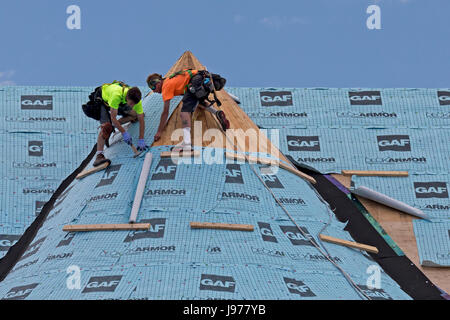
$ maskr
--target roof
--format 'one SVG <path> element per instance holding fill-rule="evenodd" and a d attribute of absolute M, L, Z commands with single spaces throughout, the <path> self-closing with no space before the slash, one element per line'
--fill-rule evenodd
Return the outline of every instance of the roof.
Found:
<path fill-rule="evenodd" d="M 0 264 L 0 271 L 10 271 L 0 285 L 0 297 L 19 299 L 228 299 L 361 299 L 369 297 L 375 299 L 409 299 L 411 294 L 384 270 L 380 268 L 383 287 L 379 289 L 367 287 L 367 271 L 369 267 L 380 267 L 378 260 L 362 251 L 321 242 L 317 234 L 322 233 L 353 241 L 355 236 L 346 230 L 346 224 L 336 217 L 324 197 L 310 184 L 291 172 L 280 169 L 273 175 L 267 174 L 266 166 L 246 163 L 226 163 L 224 154 L 228 137 L 222 136 L 222 143 L 205 141 L 195 144 L 205 162 L 196 163 L 196 159 L 175 160 L 161 158 L 160 154 L 176 142 L 171 139 L 173 130 L 180 127 L 178 113 L 180 108 L 178 99 L 172 106 L 170 119 L 161 140 L 150 148 L 153 158 L 138 221 L 151 223 L 150 231 L 132 232 L 123 231 L 80 233 L 66 233 L 61 230 L 66 224 L 127 223 L 143 158 L 134 159 L 127 145 L 119 141 L 105 151 L 114 163 L 110 168 L 81 180 L 73 179 L 76 173 L 92 165 L 92 154 L 87 146 L 73 158 L 80 162 L 87 157 L 80 167 L 72 166 L 54 174 L 59 178 L 75 170 L 63 183 L 28 230 Z M 241 99 L 242 110 L 226 92 L 220 92 L 219 97 L 233 128 L 256 131 L 260 144 L 232 143 L 232 151 L 274 158 L 291 165 L 291 161 L 276 149 L 259 128 L 268 117 L 252 116 L 244 98 L 256 89 L 230 90 Z M 151 94 L 143 102 L 146 118 L 146 137 L 153 137 L 158 125 L 162 101 L 160 95 Z M 213 230 L 191 230 L 189 224 L 193 221 L 251 224 L 256 229 L 252 232 Z M 61 102 L 79 103 L 89 90 L 61 89 L 54 90 L 57 97 L 62 90 L 65 95 Z M 66 283 L 68 267 L 79 269 L 82 275 L 79 289 L 69 290 L 60 283 Z M 189 51 L 181 57 L 168 73 L 187 67 L 197 68 L 202 66 Z M 197 111 L 194 117 L 202 123 L 202 136 L 210 129 L 219 129 L 211 114 Z M 81 134 L 74 129 L 72 142 L 83 137 L 95 141 L 95 131 L 92 126 Z M 67 135 L 55 123 L 49 137 L 57 135 L 65 139 Z M 17 88 L 4 90 L 3 98 L 12 96 L 10 90 L 26 90 Z M 133 136 L 137 136 L 138 126 L 133 124 L 129 130 Z M 47 168 L 39 168 L 40 179 L 46 178 Z M 289 145 L 279 145 L 284 154 L 289 154 Z M 2 134 L 15 137 L 21 134 L 10 130 Z M 285 89 L 271 89 L 270 92 L 285 92 Z M 42 88 L 43 95 L 52 91 L 48 88 Z M 305 130 L 292 127 L 287 130 Z M 75 93 L 77 99 L 68 98 Z M 13 100 L 20 99 L 18 92 Z M 373 226 L 364 231 L 376 230 Z M 213 163 L 204 163 L 213 158 Z"/>

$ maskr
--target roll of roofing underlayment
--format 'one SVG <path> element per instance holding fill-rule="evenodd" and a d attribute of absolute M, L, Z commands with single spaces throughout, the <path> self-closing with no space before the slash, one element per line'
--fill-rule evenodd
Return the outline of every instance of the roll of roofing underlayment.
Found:
<path fill-rule="evenodd" d="M 239 104 L 241 103 L 239 98 L 238 97 L 234 95 L 229 92 L 227 92 L 230 97 L 238 104 Z"/>
<path fill-rule="evenodd" d="M 130 216 L 129 221 L 131 223 L 135 223 L 137 218 L 144 192 L 145 187 L 149 173 L 151 164 L 152 162 L 152 153 L 148 152 L 145 157 L 141 173 L 137 187 L 135 196 Z"/>
<path fill-rule="evenodd" d="M 425 219 L 429 219 L 427 215 L 421 210 L 408 205 L 402 202 L 395 199 L 389 197 L 383 194 L 363 186 L 361 186 L 352 189 L 351 192 L 357 195 L 385 205 L 390 207 L 417 217 Z"/>

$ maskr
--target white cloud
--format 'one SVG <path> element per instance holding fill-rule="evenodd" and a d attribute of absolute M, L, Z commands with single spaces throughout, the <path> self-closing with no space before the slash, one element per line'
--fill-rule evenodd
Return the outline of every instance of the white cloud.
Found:
<path fill-rule="evenodd" d="M 309 23 L 306 19 L 299 17 L 272 16 L 270 17 L 265 17 L 260 20 L 260 23 L 268 27 L 275 29 L 279 29 L 285 26 L 296 25 L 305 25 Z"/>
<path fill-rule="evenodd" d="M 290 23 L 288 24 L 304 24 L 304 25 L 309 23 L 306 19 L 298 17 L 294 17 L 290 18 L 288 22 Z"/>
<path fill-rule="evenodd" d="M 243 16 L 239 14 L 235 14 L 233 18 L 234 22 L 234 23 L 238 24 L 244 22 L 245 20 L 245 16 Z"/>
<path fill-rule="evenodd" d="M 15 72 L 14 70 L 10 70 L 6 71 L 0 72 L 0 86 L 12 86 L 17 84 L 11 79 L 14 76 Z"/>

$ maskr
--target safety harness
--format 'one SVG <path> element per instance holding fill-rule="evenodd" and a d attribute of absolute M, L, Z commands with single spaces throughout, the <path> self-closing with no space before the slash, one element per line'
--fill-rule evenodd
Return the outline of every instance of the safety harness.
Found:
<path fill-rule="evenodd" d="M 122 97 L 124 93 L 126 88 L 130 88 L 131 87 L 122 81 L 119 81 L 115 80 L 111 83 L 107 83 L 103 85 L 111 85 L 116 84 L 122 87 Z"/>
<path fill-rule="evenodd" d="M 199 98 L 205 99 L 212 104 L 216 103 L 220 107 L 222 102 L 217 98 L 216 93 L 212 84 L 213 78 L 212 74 L 205 70 L 198 70 L 198 74 L 193 74 L 193 69 L 185 69 L 174 73 L 169 76 L 169 80 L 179 75 L 188 74 L 189 76 L 189 83 L 185 87 L 184 94 L 188 90 Z M 191 83 L 192 78 L 196 75 L 199 75 L 203 77 L 202 84 L 203 90 L 193 87 Z M 213 93 L 214 98 L 211 102 L 208 97 L 209 93 Z"/>

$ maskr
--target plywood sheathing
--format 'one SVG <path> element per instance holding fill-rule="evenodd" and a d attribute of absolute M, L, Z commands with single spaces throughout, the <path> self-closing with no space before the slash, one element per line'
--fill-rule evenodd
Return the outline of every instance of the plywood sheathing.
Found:
<path fill-rule="evenodd" d="M 416 218 L 372 201 L 356 196 L 369 212 L 378 222 L 387 233 L 395 242 L 412 262 L 437 286 L 447 292 L 450 292 L 450 268 L 446 268 L 424 267 L 420 265 L 418 250 L 413 228 L 413 220 Z M 332 176 L 335 178 L 342 184 L 348 188 L 350 187 L 351 177 L 336 174 Z"/>
<path fill-rule="evenodd" d="M 276 158 L 284 161 L 290 163 L 284 156 L 259 129 L 247 115 L 231 97 L 227 94 L 224 89 L 216 93 L 222 104 L 220 110 L 224 111 L 230 123 L 230 129 L 241 130 L 245 132 L 248 130 L 255 130 L 258 143 L 253 143 L 247 138 L 241 141 L 236 140 L 232 135 L 229 135 L 236 147 L 230 149 L 239 152 L 257 152 L 270 154 Z M 227 138 L 222 134 L 221 139 L 211 139 L 212 141 L 204 141 L 200 144 L 198 143 L 199 139 L 195 139 L 195 137 L 204 137 L 205 133 L 209 129 L 219 129 L 218 123 L 212 114 L 201 109 L 197 108 L 192 117 L 192 141 L 194 146 L 204 147 L 227 148 Z M 169 119 L 159 141 L 155 142 L 152 146 L 173 145 L 179 143 L 182 138 L 176 141 L 171 141 L 172 133 L 177 129 L 182 128 L 180 116 L 181 106 L 181 102 Z M 168 76 L 178 71 L 189 68 L 204 70 L 205 68 L 191 52 L 187 51 L 182 55 L 166 74 Z M 201 132 L 195 128 L 195 121 L 201 122 Z M 223 74 L 224 78 L 228 75 Z M 213 69 L 208 71 L 214 72 Z M 161 104 L 161 112 L 163 106 Z"/>

